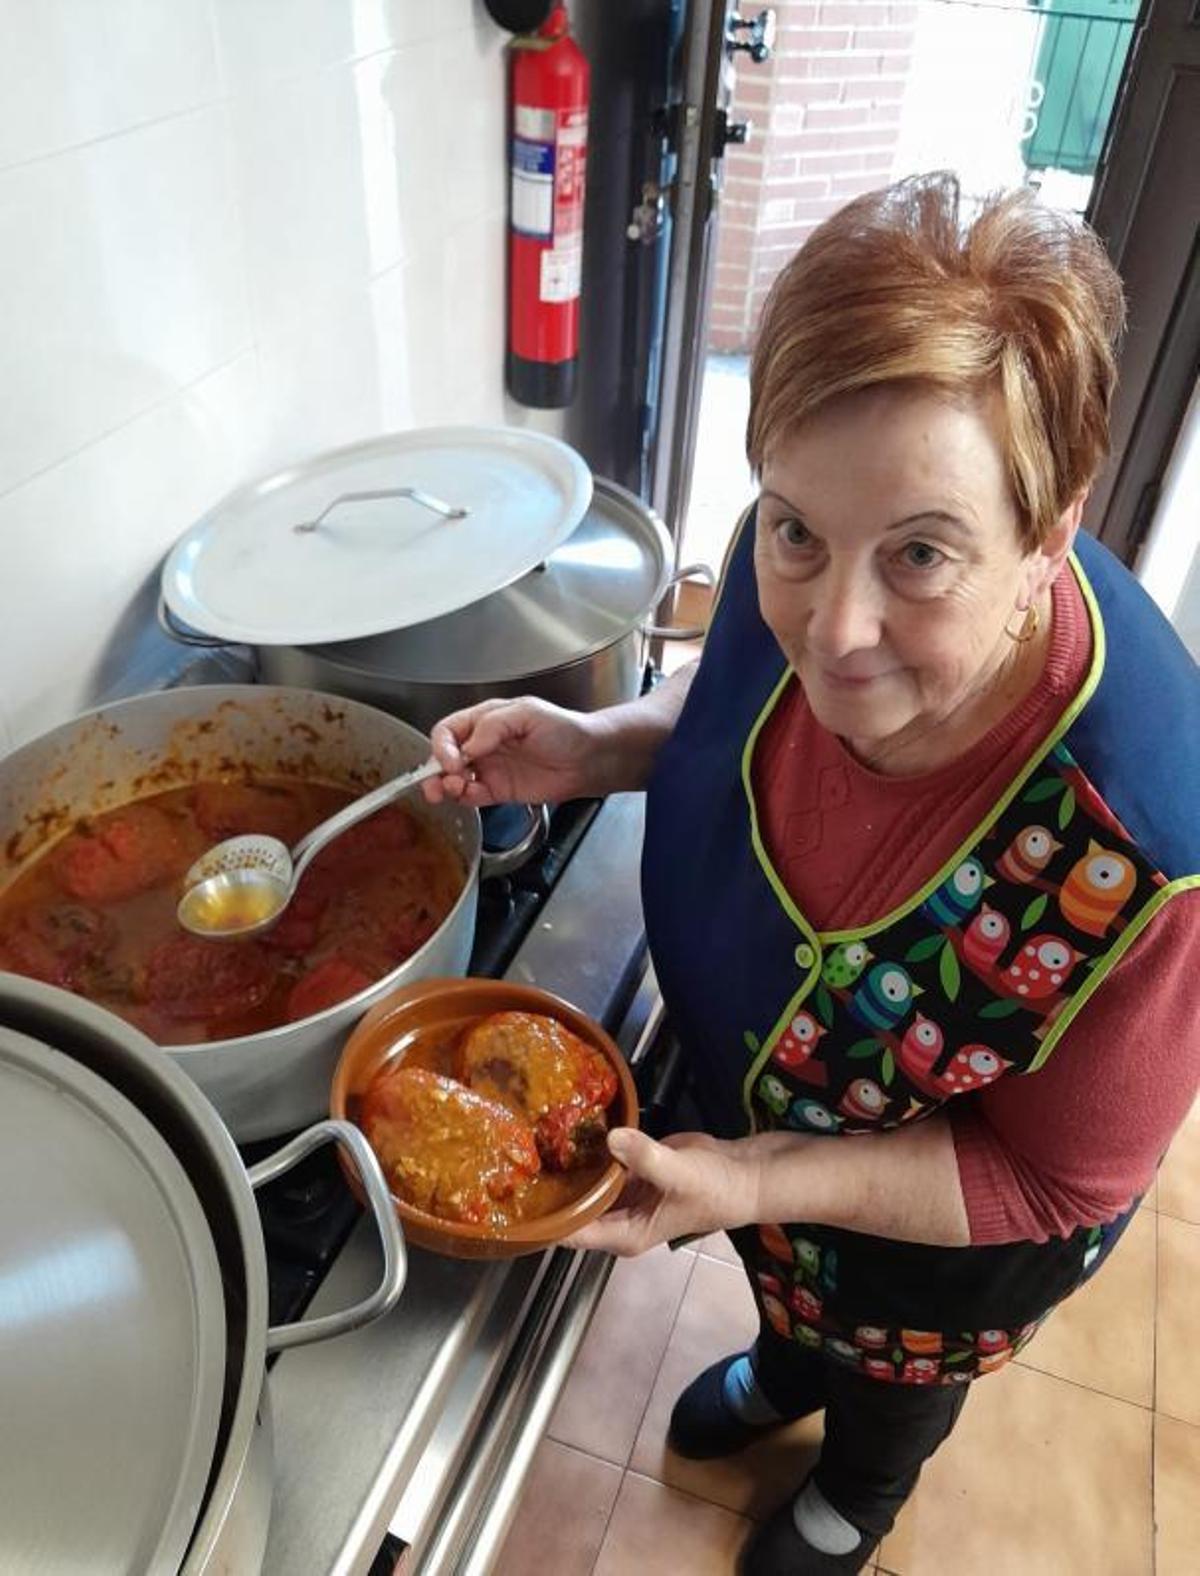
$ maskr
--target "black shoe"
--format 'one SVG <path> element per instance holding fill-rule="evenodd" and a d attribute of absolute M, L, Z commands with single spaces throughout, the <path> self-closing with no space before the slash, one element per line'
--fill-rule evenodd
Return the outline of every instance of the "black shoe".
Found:
<path fill-rule="evenodd" d="M 724 1381 L 727 1370 L 748 1354 L 735 1353 L 708 1367 L 679 1395 L 672 1412 L 668 1432 L 668 1443 L 677 1454 L 693 1459 L 710 1459 L 735 1453 L 774 1430 L 809 1414 L 825 1404 L 823 1397 L 814 1397 L 812 1405 L 774 1422 L 751 1424 L 739 1417 L 725 1400 Z"/>
<path fill-rule="evenodd" d="M 858 1546 L 851 1553 L 836 1555 L 823 1553 L 808 1543 L 797 1530 L 793 1517 L 793 1499 L 789 1499 L 763 1524 L 758 1527 L 743 1548 L 738 1563 L 738 1576 L 856 1576 L 869 1562 L 882 1540 L 863 1535 Z"/>

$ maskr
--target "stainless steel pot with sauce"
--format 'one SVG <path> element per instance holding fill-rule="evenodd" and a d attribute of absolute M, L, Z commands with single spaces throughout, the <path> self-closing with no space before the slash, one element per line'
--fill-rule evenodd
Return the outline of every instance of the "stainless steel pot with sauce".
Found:
<path fill-rule="evenodd" d="M 80 820 L 165 790 L 252 773 L 269 779 L 294 779 L 361 792 L 428 759 L 426 737 L 394 717 L 358 702 L 304 690 L 232 685 L 176 689 L 134 697 L 73 720 L 0 760 L 0 894 Z M 239 1143 L 290 1132 L 325 1115 L 334 1065 L 346 1033 L 364 1012 L 396 986 L 416 979 L 464 974 L 472 947 L 479 875 L 512 868 L 528 855 L 543 830 L 540 820 L 517 848 L 501 855 L 484 854 L 479 813 L 454 803 L 430 807 L 414 797 L 408 809 L 444 844 L 460 871 L 460 889 L 436 930 L 401 963 L 334 1006 L 259 1032 L 165 1047 L 167 1054 L 208 1096 Z"/>

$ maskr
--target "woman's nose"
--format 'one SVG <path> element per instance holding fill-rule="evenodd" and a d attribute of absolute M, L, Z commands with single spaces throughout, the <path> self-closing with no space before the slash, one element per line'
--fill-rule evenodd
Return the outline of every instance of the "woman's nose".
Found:
<path fill-rule="evenodd" d="M 882 616 L 875 588 L 858 576 L 825 577 L 816 587 L 809 620 L 808 636 L 810 645 L 829 661 L 839 661 L 857 651 L 871 649 L 878 645 L 882 634 Z"/>

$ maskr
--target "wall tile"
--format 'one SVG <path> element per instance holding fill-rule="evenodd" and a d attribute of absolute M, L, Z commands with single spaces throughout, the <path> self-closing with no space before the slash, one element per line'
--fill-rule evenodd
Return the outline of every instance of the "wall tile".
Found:
<path fill-rule="evenodd" d="M 395 239 L 384 240 L 380 254 L 372 256 L 371 197 L 364 188 L 363 140 L 352 68 L 338 68 L 235 100 L 228 110 L 232 151 L 251 293 L 259 332 L 268 335 L 309 318 L 317 298 L 339 286 L 362 282 L 398 261 Z"/>
<path fill-rule="evenodd" d="M 387 48 L 403 40 L 402 12 L 437 11 L 437 5 L 401 3 L 392 5 L 382 0 L 212 0 L 213 21 L 223 85 L 230 94 L 258 93 L 261 89 Z"/>
<path fill-rule="evenodd" d="M 440 39 L 435 49 L 439 111 L 438 142 L 431 156 L 438 161 L 443 182 L 443 221 L 450 229 L 465 220 L 504 213 L 507 195 L 507 77 L 506 36 L 485 18 L 463 32 Z"/>
<path fill-rule="evenodd" d="M 207 0 L 63 0 L 0 0 L 0 169 L 49 154 L 211 102 L 219 96 L 220 86 Z"/>
<path fill-rule="evenodd" d="M 6 675 L 0 749 L 8 748 L 121 685 L 120 663 L 135 649 L 134 670 L 149 673 L 154 580 L 161 555 L 180 532 L 231 486 L 329 446 L 423 423 L 500 422 L 561 434 L 563 415 L 516 407 L 504 394 L 506 36 L 472 0 L 171 0 L 0 0 L 0 360 L 0 655 Z"/>
<path fill-rule="evenodd" d="M 0 494 L 234 358 L 252 341 L 238 228 L 221 111 L 207 109 L 0 174 L 0 346 L 6 372 L 0 388 Z"/>
<path fill-rule="evenodd" d="M 261 339 L 259 352 L 270 464 L 286 463 L 315 451 L 414 424 L 412 337 L 403 311 L 403 271 L 396 268 L 371 283 L 314 297 L 309 316 Z"/>
<path fill-rule="evenodd" d="M 221 73 L 227 91 L 233 94 L 248 92 L 393 48 L 452 35 L 484 23 L 500 37 L 500 32 L 486 17 L 481 0 L 211 0 Z"/>
<path fill-rule="evenodd" d="M 113 670 L 129 659 L 133 636 L 126 619 L 132 605 L 152 606 L 150 587 L 159 559 L 171 542 L 221 495 L 257 469 L 262 459 L 255 414 L 260 405 L 256 359 L 249 353 L 186 392 L 0 499 L 0 555 L 4 563 L 3 618 L 0 622 L 0 670 L 6 674 L 6 699 L 14 744 L 40 734 L 89 704 L 97 690 L 108 687 Z"/>

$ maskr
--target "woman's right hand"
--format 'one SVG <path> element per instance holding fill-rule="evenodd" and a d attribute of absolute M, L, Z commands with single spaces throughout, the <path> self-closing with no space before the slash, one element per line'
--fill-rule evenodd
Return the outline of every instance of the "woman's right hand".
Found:
<path fill-rule="evenodd" d="M 599 784 L 589 782 L 588 763 L 593 760 L 597 740 L 593 717 L 532 698 L 488 700 L 448 716 L 434 726 L 431 736 L 433 755 L 442 764 L 444 775 L 426 780 L 421 787 L 429 803 L 452 799 L 479 808 L 506 802 L 556 803 L 599 790 Z"/>

